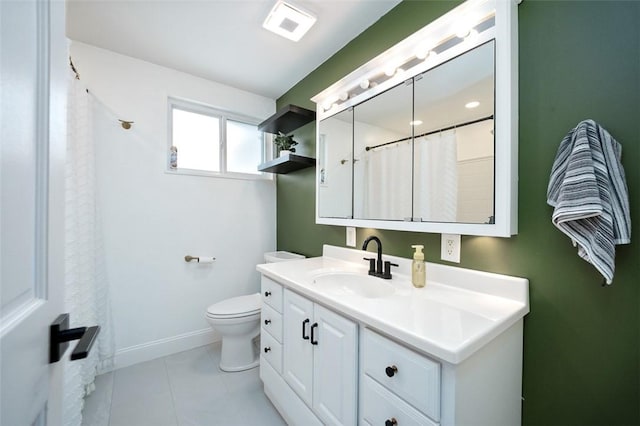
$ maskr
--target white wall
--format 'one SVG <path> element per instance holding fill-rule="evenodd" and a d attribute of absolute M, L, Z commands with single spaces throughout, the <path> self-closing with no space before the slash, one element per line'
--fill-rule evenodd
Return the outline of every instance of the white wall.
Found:
<path fill-rule="evenodd" d="M 264 252 L 275 250 L 276 197 L 274 180 L 257 181 L 181 175 L 165 173 L 167 149 L 167 96 L 186 98 L 263 120 L 275 111 L 276 101 L 84 44 L 73 42 L 71 48 L 71 55 L 85 86 L 108 108 L 97 107 L 95 120 L 98 194 L 105 237 L 105 254 L 113 308 L 117 368 L 202 344 L 216 339 L 204 317 L 207 306 L 225 298 L 259 291 L 259 276 L 254 266 L 262 261 Z M 186 254 L 215 256 L 217 261 L 211 264 L 185 263 Z M 135 121 L 131 130 L 120 128 L 117 118 Z"/>

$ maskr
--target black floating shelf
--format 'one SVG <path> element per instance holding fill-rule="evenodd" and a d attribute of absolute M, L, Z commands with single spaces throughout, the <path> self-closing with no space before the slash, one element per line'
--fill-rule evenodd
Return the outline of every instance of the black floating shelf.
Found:
<path fill-rule="evenodd" d="M 284 174 L 305 168 L 315 166 L 316 161 L 315 159 L 290 153 L 291 154 L 285 154 L 275 159 L 257 166 L 259 171 L 273 173 Z"/>
<path fill-rule="evenodd" d="M 289 104 L 261 123 L 258 126 L 259 131 L 275 134 L 279 132 L 286 134 L 316 119 L 316 114 L 314 111 L 294 105 Z"/>

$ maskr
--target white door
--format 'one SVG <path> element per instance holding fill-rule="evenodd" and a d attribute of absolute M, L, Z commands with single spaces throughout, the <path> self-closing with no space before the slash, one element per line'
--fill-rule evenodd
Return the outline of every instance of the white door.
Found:
<path fill-rule="evenodd" d="M 64 34 L 64 1 L 0 0 L 0 93 L 1 101 L 0 130 L 0 314 L 0 424 L 9 426 L 61 424 L 62 371 L 59 364 L 49 364 L 49 324 L 62 312 L 64 268 L 64 163 L 65 154 L 67 49 Z"/>
<path fill-rule="evenodd" d="M 314 308 L 314 319 L 317 327 L 314 333 L 314 338 L 317 343 L 314 348 L 313 408 L 324 424 L 341 425 L 355 425 L 357 418 L 357 378 L 358 374 L 357 355 L 357 324 L 321 306 L 316 304 Z"/>
<path fill-rule="evenodd" d="M 283 365 L 284 378 L 291 387 L 309 407 L 312 407 L 313 354 L 313 347 L 310 342 L 310 332 L 313 315 L 313 303 L 307 299 L 286 289 L 284 295 L 284 310 L 283 314 L 284 320 Z"/>

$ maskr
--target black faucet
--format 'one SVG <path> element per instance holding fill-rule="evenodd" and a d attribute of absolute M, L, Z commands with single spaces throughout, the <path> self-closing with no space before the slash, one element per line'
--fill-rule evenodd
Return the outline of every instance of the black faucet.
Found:
<path fill-rule="evenodd" d="M 390 261 L 385 261 L 383 269 L 382 250 L 382 244 L 379 238 L 375 236 L 369 236 L 363 243 L 362 250 L 365 252 L 370 241 L 375 241 L 377 245 L 377 258 L 363 258 L 369 261 L 369 269 L 368 274 L 374 276 L 385 279 L 391 279 L 392 277 L 390 270 L 390 266 L 398 266 L 398 264 L 391 263 Z"/>

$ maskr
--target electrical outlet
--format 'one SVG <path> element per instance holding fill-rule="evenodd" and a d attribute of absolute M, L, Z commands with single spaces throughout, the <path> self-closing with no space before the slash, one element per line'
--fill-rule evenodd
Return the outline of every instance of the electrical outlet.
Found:
<path fill-rule="evenodd" d="M 460 243 L 461 239 L 459 234 L 441 234 L 441 259 L 452 262 L 459 263 L 460 261 Z"/>
<path fill-rule="evenodd" d="M 354 227 L 346 227 L 346 245 L 351 247 L 355 247 L 356 245 L 356 228 Z"/>

